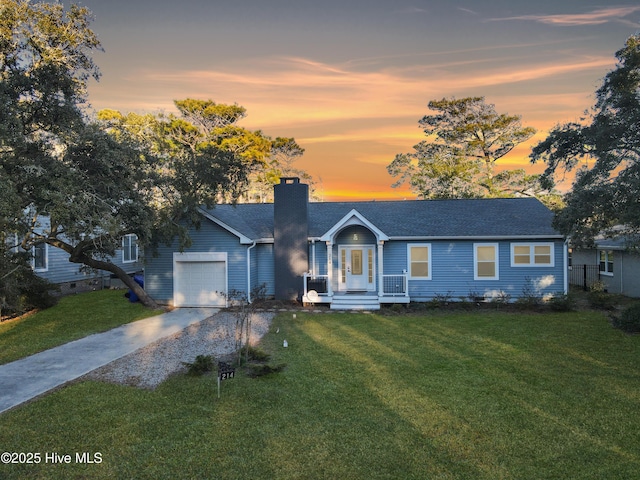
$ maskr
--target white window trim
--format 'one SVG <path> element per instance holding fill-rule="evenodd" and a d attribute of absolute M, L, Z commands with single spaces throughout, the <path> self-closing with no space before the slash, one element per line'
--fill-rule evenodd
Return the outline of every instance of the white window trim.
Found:
<path fill-rule="evenodd" d="M 499 268 L 500 264 L 499 257 L 499 243 L 474 243 L 473 246 L 474 275 L 474 280 L 479 281 L 490 281 L 499 280 Z M 477 251 L 478 247 L 495 247 L 495 276 L 492 277 L 478 276 L 478 268 Z"/>
<path fill-rule="evenodd" d="M 519 242 L 517 243 L 511 243 L 511 267 L 522 267 L 526 268 L 537 267 L 555 267 L 555 251 L 553 242 Z M 550 263 L 546 264 L 535 264 L 535 246 L 550 246 Z M 515 264 L 515 248 L 520 246 L 526 246 L 530 248 L 529 259 L 529 263 L 525 264 Z"/>
<path fill-rule="evenodd" d="M 430 243 L 408 243 L 407 246 L 407 271 L 409 275 L 408 278 L 411 280 L 432 280 L 432 247 Z M 428 260 L 427 258 L 428 266 L 428 276 L 411 276 L 411 263 L 412 265 L 411 256 L 411 249 L 414 247 L 427 247 L 428 251 Z"/>
<path fill-rule="evenodd" d="M 133 234 L 128 234 L 123 236 L 122 241 L 122 262 L 125 263 L 134 263 L 138 261 L 139 248 L 138 246 L 137 239 L 137 235 Z M 127 260 L 125 257 L 125 252 L 129 251 L 129 247 L 125 247 L 125 239 L 128 238 L 133 238 L 131 237 L 135 238 L 135 257 L 136 258 Z"/>
<path fill-rule="evenodd" d="M 44 248 L 44 261 L 45 265 L 46 266 L 37 268 L 35 264 L 35 246 L 32 247 L 31 252 L 32 253 L 31 264 L 34 271 L 35 272 L 39 272 L 39 273 L 48 271 L 49 262 L 48 259 L 48 252 L 49 246 L 48 244 L 43 242 Z"/>
<path fill-rule="evenodd" d="M 606 265 L 610 264 L 611 262 L 613 268 L 613 260 L 609 260 L 609 252 L 611 252 L 613 256 L 613 258 L 615 258 L 615 254 L 613 254 L 613 250 L 598 249 L 597 251 L 597 255 L 598 267 L 600 267 L 600 256 L 601 252 L 604 252 L 606 257 L 605 264 Z M 610 276 L 610 277 L 614 276 L 614 272 L 612 270 L 611 272 L 607 271 L 608 270 L 603 271 L 599 269 L 599 274 L 605 276 Z"/>

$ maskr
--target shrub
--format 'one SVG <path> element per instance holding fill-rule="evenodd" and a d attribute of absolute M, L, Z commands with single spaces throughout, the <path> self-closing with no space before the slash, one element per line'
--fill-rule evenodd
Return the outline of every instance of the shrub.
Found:
<path fill-rule="evenodd" d="M 262 350 L 256 347 L 252 346 L 248 346 L 248 359 L 251 361 L 261 362 L 265 362 L 270 359 L 270 355 Z"/>
<path fill-rule="evenodd" d="M 619 317 L 613 319 L 613 326 L 628 333 L 640 333 L 640 302 L 637 302 L 630 305 L 623 311 Z"/>
<path fill-rule="evenodd" d="M 550 298 L 548 302 L 550 309 L 555 311 L 562 312 L 567 312 L 576 310 L 576 305 L 575 301 L 571 295 L 564 294 L 560 293 Z"/>
<path fill-rule="evenodd" d="M 589 291 L 587 295 L 590 304 L 593 308 L 602 309 L 612 309 L 614 305 L 613 298 L 607 293 L 606 286 L 603 282 L 599 281 L 593 283 L 590 287 Z"/>
<path fill-rule="evenodd" d="M 57 302 L 57 298 L 49 292 L 59 290 L 58 286 L 38 277 L 30 266 L 27 254 L 12 254 L 5 251 L 0 254 L 0 316 L 16 316 L 33 309 L 44 309 L 54 306 Z"/>
<path fill-rule="evenodd" d="M 491 298 L 490 302 L 491 304 L 496 306 L 496 308 L 500 308 L 500 306 L 507 305 L 509 304 L 511 299 L 511 295 L 508 293 L 501 290 L 500 290 L 496 295 Z"/>
<path fill-rule="evenodd" d="M 468 295 L 467 296 L 470 302 L 475 303 L 483 302 L 486 300 L 485 299 L 484 295 L 477 291 L 470 290 Z"/>
<path fill-rule="evenodd" d="M 214 367 L 214 360 L 212 356 L 208 355 L 197 355 L 193 363 L 183 362 L 183 364 L 187 367 L 188 371 L 188 375 L 195 376 L 200 376 L 204 374 L 212 371 Z"/>

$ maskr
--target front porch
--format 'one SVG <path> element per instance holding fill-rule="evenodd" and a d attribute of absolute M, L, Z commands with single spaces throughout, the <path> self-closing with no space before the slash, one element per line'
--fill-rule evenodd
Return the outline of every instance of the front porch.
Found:
<path fill-rule="evenodd" d="M 385 274 L 384 250 L 389 237 L 354 209 L 322 235 L 310 240 L 309 271 L 304 274 L 302 302 L 306 304 L 329 304 L 332 310 L 378 310 L 383 303 L 409 303 L 408 274 L 403 269 L 401 273 Z M 398 265 L 393 265 L 392 272 L 398 272 Z"/>
<path fill-rule="evenodd" d="M 334 292 L 331 286 L 330 275 L 314 275 L 306 272 L 303 276 L 304 289 L 302 299 L 303 304 L 307 305 L 322 304 L 329 304 L 332 310 L 379 310 L 382 304 L 392 304 L 396 303 L 407 304 L 411 301 L 408 292 L 408 274 L 390 275 L 381 275 L 381 288 L 375 291 L 342 291 Z"/>

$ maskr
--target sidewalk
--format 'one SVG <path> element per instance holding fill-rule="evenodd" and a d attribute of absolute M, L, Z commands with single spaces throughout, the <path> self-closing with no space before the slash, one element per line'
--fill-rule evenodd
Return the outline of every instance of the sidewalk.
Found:
<path fill-rule="evenodd" d="M 103 333 L 95 334 L 4 365 L 0 365 L 0 413 L 10 409 L 50 390 L 75 379 L 95 369 L 133 352 L 157 340 L 178 332 L 213 315 L 220 310 L 213 308 L 183 308 L 121 326 Z"/>

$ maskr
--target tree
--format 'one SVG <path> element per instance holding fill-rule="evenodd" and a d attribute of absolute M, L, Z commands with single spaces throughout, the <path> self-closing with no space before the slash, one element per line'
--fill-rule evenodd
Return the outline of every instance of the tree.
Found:
<path fill-rule="evenodd" d="M 494 197 L 524 193 L 536 188 L 537 176 L 526 175 L 523 169 L 495 174 L 496 162 L 512 151 L 515 146 L 527 140 L 535 133 L 535 128 L 522 126 L 520 117 L 496 113 L 494 105 L 485 103 L 484 97 L 469 97 L 460 99 L 446 99 L 429 101 L 429 109 L 437 113 L 423 117 L 419 122 L 428 138 L 414 146 L 414 153 L 398 154 L 387 168 L 390 175 L 400 178 L 392 185 L 396 187 L 408 182 L 414 193 L 423 198 L 463 198 Z"/>
<path fill-rule="evenodd" d="M 271 153 L 265 164 L 262 168 L 255 170 L 250 177 L 250 185 L 247 194 L 248 201 L 261 203 L 273 201 L 273 186 L 279 183 L 282 177 L 297 177 L 304 181 L 310 188 L 312 198 L 318 198 L 317 191 L 317 182 L 309 173 L 302 169 L 296 168 L 294 164 L 304 153 L 304 148 L 297 144 L 294 138 L 284 137 L 276 137 L 271 143 Z"/>
<path fill-rule="evenodd" d="M 617 67 L 605 76 L 602 86 L 596 92 L 596 101 L 594 106 L 580 122 L 573 122 L 557 126 L 551 130 L 547 138 L 534 147 L 530 157 L 532 162 L 544 161 L 547 166 L 543 176 L 544 185 L 553 186 L 556 174 L 578 168 L 572 189 L 565 197 L 566 207 L 556 216 L 555 225 L 563 233 L 570 236 L 575 245 L 591 245 L 595 236 L 602 233 L 613 233 L 614 227 L 618 235 L 633 235 L 640 232 L 640 121 L 640 35 L 636 34 L 626 41 L 625 47 L 616 52 Z"/>
<path fill-rule="evenodd" d="M 166 128 L 165 135 L 176 136 L 176 121 L 185 121 L 192 125 L 190 139 L 197 142 L 210 142 L 222 150 L 232 152 L 244 159 L 250 168 L 248 189 L 239 200 L 264 202 L 273 200 L 273 186 L 279 182 L 281 177 L 294 176 L 304 179 L 313 189 L 314 181 L 309 173 L 295 167 L 293 163 L 304 155 L 304 149 L 291 137 L 277 137 L 273 139 L 260 130 L 252 131 L 239 126 L 238 122 L 247 116 L 246 109 L 238 104 L 228 105 L 208 100 L 187 99 L 174 102 L 181 115 L 181 119 L 171 115 L 167 117 L 159 116 L 158 121 L 173 125 Z"/>
<path fill-rule="evenodd" d="M 198 179 L 184 176 L 184 164 L 190 164 L 188 159 L 201 155 L 205 152 L 217 152 L 218 157 L 224 155 L 237 159 L 236 168 L 243 168 L 242 176 L 239 170 L 230 173 L 234 181 L 226 184 L 227 191 L 219 191 L 217 200 L 236 201 L 246 194 L 249 180 L 248 175 L 254 176 L 259 172 L 267 171 L 272 151 L 273 141 L 259 130 L 251 131 L 235 124 L 247 114 L 243 106 L 218 104 L 210 100 L 187 99 L 173 101 L 181 115 L 150 114 L 142 115 L 134 113 L 123 114 L 117 111 L 107 109 L 98 112 L 98 118 L 109 131 L 117 137 L 135 142 L 155 156 L 161 163 L 160 172 L 170 178 L 164 180 L 160 197 L 164 199 L 165 206 L 175 196 L 171 191 L 171 187 L 185 180 L 192 185 L 199 185 Z M 226 170 L 230 168 L 231 164 L 223 162 Z M 204 170 L 203 175 L 209 174 Z"/>
<path fill-rule="evenodd" d="M 29 272 L 28 248 L 24 253 L 17 252 L 8 237 L 15 238 L 16 234 L 27 235 L 25 209 L 33 203 L 29 198 L 41 194 L 43 188 L 50 187 L 47 168 L 55 164 L 54 158 L 63 140 L 84 124 L 81 107 L 85 101 L 87 80 L 92 77 L 98 80 L 99 72 L 90 55 L 91 51 L 101 48 L 97 39 L 89 27 L 89 11 L 73 4 L 66 12 L 61 4 L 32 3 L 26 0 L 4 0 L 0 8 L 0 226 L 2 230 L 3 258 L 2 288 L 5 295 L 10 295 L 11 284 L 20 284 L 19 292 L 25 281 L 36 284 Z M 44 200 L 44 194 L 37 200 Z"/>
<path fill-rule="evenodd" d="M 86 100 L 86 87 L 90 78 L 99 79 L 99 72 L 91 58 L 91 52 L 101 47 L 89 26 L 90 13 L 84 8 L 72 6 L 66 12 L 60 4 L 32 3 L 26 0 L 5 0 L 0 11 L 0 209 L 3 231 L 13 232 L 20 238 L 23 250 L 28 253 L 33 245 L 43 242 L 69 252 L 69 260 L 87 268 L 104 270 L 116 274 L 148 307 L 157 305 L 125 272 L 110 261 L 124 235 L 135 234 L 142 245 L 172 242 L 177 235 L 181 246 L 189 245 L 188 227 L 199 223 L 198 208 L 202 205 L 212 206 L 222 195 L 237 197 L 246 184 L 247 162 L 240 154 L 250 156 L 248 147 L 237 153 L 222 149 L 214 140 L 199 141 L 199 126 L 179 117 L 160 122 L 148 116 L 138 116 L 131 129 L 118 129 L 103 122 L 88 122 L 82 107 Z M 187 106 L 185 110 L 192 116 L 194 108 Z"/>

